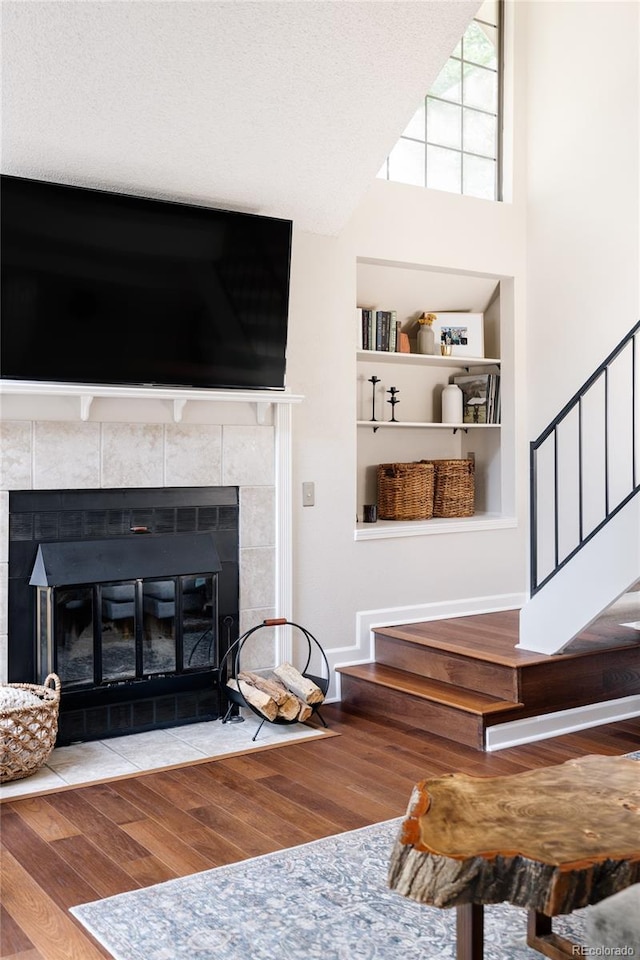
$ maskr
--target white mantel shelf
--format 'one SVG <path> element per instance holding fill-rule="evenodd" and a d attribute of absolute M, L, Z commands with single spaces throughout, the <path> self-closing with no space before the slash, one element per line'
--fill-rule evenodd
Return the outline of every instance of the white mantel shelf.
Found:
<path fill-rule="evenodd" d="M 155 400 L 168 400 L 173 402 L 173 418 L 176 423 L 181 421 L 185 405 L 190 401 L 255 403 L 258 422 L 263 422 L 270 405 L 294 404 L 303 401 L 304 396 L 277 390 L 252 390 L 248 389 L 228 390 L 143 386 L 78 384 L 32 381 L 2 380 L 0 384 L 0 395 L 31 397 L 78 397 L 80 420 L 88 421 L 92 402 L 96 398 Z"/>

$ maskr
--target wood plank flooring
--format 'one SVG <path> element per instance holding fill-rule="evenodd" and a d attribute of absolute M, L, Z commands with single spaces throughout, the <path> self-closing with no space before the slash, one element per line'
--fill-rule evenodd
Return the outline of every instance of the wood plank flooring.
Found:
<path fill-rule="evenodd" d="M 109 956 L 67 912 L 71 906 L 403 815 L 413 784 L 422 777 L 457 771 L 483 776 L 515 773 L 593 753 L 616 755 L 640 749 L 640 718 L 490 754 L 483 753 L 422 732 L 401 721 L 376 721 L 331 704 L 322 711 L 330 727 L 341 736 L 78 789 L 42 797 L 4 802 L 0 808 L 1 824 L 2 912 L 0 916 L 0 956 L 5 960 L 92 960 Z"/>

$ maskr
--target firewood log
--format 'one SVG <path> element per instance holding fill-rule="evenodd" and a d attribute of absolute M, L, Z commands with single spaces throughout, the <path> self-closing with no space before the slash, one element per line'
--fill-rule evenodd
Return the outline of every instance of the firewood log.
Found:
<path fill-rule="evenodd" d="M 298 698 L 287 689 L 281 681 L 248 671 L 243 671 L 238 674 L 238 679 L 248 683 L 272 697 L 278 707 L 277 716 L 287 720 L 295 720 L 300 712 L 301 704 Z"/>
<path fill-rule="evenodd" d="M 307 720 L 312 715 L 313 711 L 312 707 L 308 704 L 296 697 L 296 701 L 299 712 L 298 713 L 297 718 L 299 722 L 303 722 Z"/>
<path fill-rule="evenodd" d="M 307 707 L 307 705 L 302 704 L 295 695 L 290 694 L 283 704 L 278 705 L 278 716 L 285 720 L 293 721 L 293 720 L 300 719 L 301 706 Z"/>
<path fill-rule="evenodd" d="M 226 684 L 232 689 L 240 692 L 247 703 L 254 707 L 271 722 L 276 718 L 278 711 L 278 706 L 273 699 L 267 694 L 248 683 L 241 680 L 229 679 Z"/>
<path fill-rule="evenodd" d="M 281 681 L 249 671 L 241 671 L 238 675 L 238 679 L 246 682 L 265 692 L 274 699 L 278 706 L 284 704 L 291 695 L 291 694 Z"/>
<path fill-rule="evenodd" d="M 324 701 L 324 695 L 321 689 L 312 681 L 305 677 L 289 663 L 285 663 L 273 669 L 276 676 L 280 678 L 287 688 L 307 704 L 316 704 Z"/>

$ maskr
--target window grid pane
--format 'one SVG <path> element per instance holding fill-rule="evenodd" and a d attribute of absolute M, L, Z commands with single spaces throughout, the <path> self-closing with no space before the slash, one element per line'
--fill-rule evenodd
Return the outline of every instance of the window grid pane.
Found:
<path fill-rule="evenodd" d="M 447 62 L 436 79 L 428 94 L 442 99 L 460 103 L 462 102 L 462 61 L 452 56 Z"/>
<path fill-rule="evenodd" d="M 428 98 L 427 103 L 427 135 L 429 142 L 458 149 L 462 149 L 462 111 L 459 106 Z"/>
<path fill-rule="evenodd" d="M 486 114 L 472 108 L 464 108 L 463 113 L 462 129 L 463 135 L 462 148 L 464 152 L 484 156 L 495 160 L 497 156 L 497 119 L 495 115 Z"/>
<path fill-rule="evenodd" d="M 389 156 L 389 179 L 397 182 L 425 187 L 425 144 L 405 138 L 401 138 L 395 146 Z"/>
<path fill-rule="evenodd" d="M 401 136 L 416 140 L 424 141 L 426 132 L 425 117 L 425 101 L 423 101 L 405 129 Z"/>
<path fill-rule="evenodd" d="M 486 0 L 443 68 L 378 175 L 385 179 L 497 200 L 499 187 L 500 65 L 499 20 L 501 0 Z M 421 161 L 424 169 L 418 172 Z"/>
<path fill-rule="evenodd" d="M 467 154 L 463 154 L 463 194 L 489 200 L 495 199 L 496 164 L 494 160 Z"/>
<path fill-rule="evenodd" d="M 462 152 L 436 146 L 427 145 L 427 187 L 444 191 L 460 194 L 462 190 Z"/>

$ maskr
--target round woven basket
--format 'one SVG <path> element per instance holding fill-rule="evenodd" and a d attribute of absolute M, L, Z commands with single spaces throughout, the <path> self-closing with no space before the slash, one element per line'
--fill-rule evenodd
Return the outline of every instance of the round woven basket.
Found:
<path fill-rule="evenodd" d="M 23 778 L 35 773 L 47 760 L 54 747 L 57 734 L 61 683 L 58 675 L 49 674 L 42 685 L 13 683 L 5 686 L 15 689 L 27 691 L 39 698 L 39 704 L 3 707 L 0 711 L 0 782 L 6 782 Z"/>
<path fill-rule="evenodd" d="M 378 495 L 378 515 L 380 519 L 395 520 L 419 520 L 430 519 L 433 515 L 434 469 L 433 464 L 423 463 L 389 463 L 378 465 L 377 473 Z"/>

